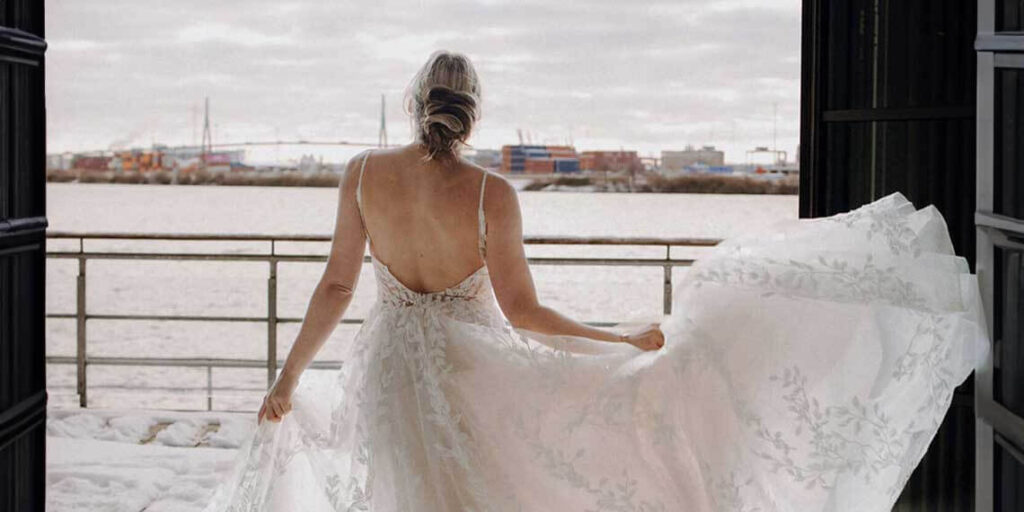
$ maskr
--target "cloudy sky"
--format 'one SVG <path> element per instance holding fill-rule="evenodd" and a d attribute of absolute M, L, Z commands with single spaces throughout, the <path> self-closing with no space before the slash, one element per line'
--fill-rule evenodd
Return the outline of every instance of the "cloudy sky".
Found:
<path fill-rule="evenodd" d="M 483 84 L 483 117 L 471 141 L 475 147 L 494 148 L 517 141 L 517 128 L 537 143 L 574 143 L 577 149 L 636 149 L 646 156 L 688 145 L 714 144 L 726 150 L 727 161 L 744 162 L 747 148 L 772 145 L 773 120 L 777 119 L 777 146 L 793 155 L 798 140 L 800 0 L 701 0 L 639 1 L 603 0 L 369 1 L 47 0 L 47 102 L 50 152 L 191 143 L 198 139 L 203 97 L 209 96 L 215 142 L 296 139 L 377 141 L 381 93 L 386 96 L 389 141 L 408 142 L 411 130 L 401 102 L 410 78 L 435 48 L 464 52 L 474 61 Z M 286 159 L 310 150 L 336 161 L 359 149 L 323 150 L 284 148 L 249 153 L 252 160 Z"/>

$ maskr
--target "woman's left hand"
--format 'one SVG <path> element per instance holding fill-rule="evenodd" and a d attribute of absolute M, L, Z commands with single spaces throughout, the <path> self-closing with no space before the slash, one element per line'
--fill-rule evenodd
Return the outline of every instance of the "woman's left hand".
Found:
<path fill-rule="evenodd" d="M 282 372 L 276 381 L 265 397 L 257 416 L 257 424 L 261 423 L 264 418 L 275 422 L 280 422 L 282 418 L 292 410 L 291 396 L 297 384 L 298 379 Z"/>

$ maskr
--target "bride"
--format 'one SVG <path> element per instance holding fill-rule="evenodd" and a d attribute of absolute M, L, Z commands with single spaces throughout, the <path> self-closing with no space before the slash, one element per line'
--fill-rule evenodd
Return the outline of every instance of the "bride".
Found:
<path fill-rule="evenodd" d="M 539 303 L 524 251 L 517 193 L 505 180 L 458 157 L 479 113 L 481 88 L 472 64 L 464 55 L 436 51 L 415 77 L 409 95 L 418 139 L 406 147 L 366 151 L 350 161 L 341 183 L 335 231 L 328 261 L 291 352 L 257 414 L 257 423 L 205 511 L 364 511 L 888 511 L 936 433 L 956 388 L 988 354 L 988 335 L 976 281 L 963 258 L 954 255 L 944 220 L 932 205 L 918 210 L 898 192 L 834 217 L 780 222 L 767 232 L 727 239 L 693 266 L 674 292 L 673 314 L 660 324 L 626 332 L 598 329 L 577 322 Z M 302 374 L 342 317 L 356 287 L 368 244 L 376 281 L 377 299 L 328 384 L 316 385 Z"/>

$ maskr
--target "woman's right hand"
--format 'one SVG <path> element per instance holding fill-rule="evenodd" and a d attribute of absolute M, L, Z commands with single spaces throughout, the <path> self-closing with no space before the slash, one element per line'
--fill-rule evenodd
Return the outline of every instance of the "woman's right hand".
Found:
<path fill-rule="evenodd" d="M 280 422 L 286 414 L 290 413 L 292 409 L 291 397 L 297 385 L 297 379 L 286 373 L 282 372 L 264 398 L 264 401 L 257 414 L 257 425 L 261 424 L 263 420 L 268 420 L 274 422 Z"/>
<path fill-rule="evenodd" d="M 651 324 L 635 331 L 623 335 L 623 341 L 635 346 L 643 350 L 657 350 L 664 346 L 665 338 L 663 333 L 660 328 L 659 324 Z"/>

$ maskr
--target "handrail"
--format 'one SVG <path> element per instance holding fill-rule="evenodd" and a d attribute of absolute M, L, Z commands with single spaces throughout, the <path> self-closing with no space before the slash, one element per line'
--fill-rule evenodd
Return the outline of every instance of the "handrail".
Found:
<path fill-rule="evenodd" d="M 169 233 L 93 232 L 77 232 L 48 230 L 47 238 L 57 239 L 154 240 L 199 241 L 277 241 L 324 242 L 331 241 L 331 236 L 316 234 L 283 235 L 252 233 L 223 234 L 185 233 Z M 715 246 L 722 240 L 713 238 L 675 237 L 604 237 L 535 235 L 522 237 L 525 245 L 592 245 L 675 246 Z"/>
<path fill-rule="evenodd" d="M 212 410 L 213 391 L 212 368 L 267 368 L 267 386 L 273 383 L 279 366 L 283 364 L 277 357 L 277 324 L 302 322 L 302 317 L 282 317 L 277 314 L 277 267 L 280 262 L 325 262 L 328 255 L 280 253 L 278 244 L 284 242 L 330 242 L 329 235 L 311 235 L 163 233 L 89 232 L 48 231 L 48 240 L 77 240 L 77 250 L 47 250 L 47 258 L 78 260 L 76 309 L 74 313 L 47 313 L 46 318 L 76 319 L 76 356 L 46 356 L 47 364 L 74 364 L 77 368 L 76 388 L 81 408 L 88 406 L 87 365 L 203 367 L 207 370 L 207 409 Z M 89 314 L 86 306 L 87 264 L 88 260 L 262 261 L 269 264 L 267 281 L 268 309 L 266 316 L 201 315 Z M 258 322 L 267 324 L 267 357 L 262 359 L 165 357 L 100 357 L 87 355 L 87 324 L 88 320 L 127 320 L 217 322 Z M 672 271 L 674 267 L 691 265 L 695 260 L 687 258 L 672 258 L 672 247 L 710 247 L 718 244 L 721 240 L 705 238 L 605 237 L 528 236 L 523 238 L 526 245 L 607 246 L 632 246 L 661 247 L 665 249 L 664 257 L 652 258 L 550 257 L 527 257 L 530 264 L 545 265 L 628 266 L 635 267 L 658 266 L 663 268 L 663 313 L 671 313 Z M 86 251 L 85 242 L 90 240 L 269 242 L 269 251 L 245 253 L 215 252 L 153 252 L 129 250 Z M 310 364 L 310 368 L 327 369 L 340 367 L 340 361 L 317 360 Z M 342 324 L 360 324 L 362 319 L 344 318 Z M 615 325 L 611 322 L 586 322 L 598 326 Z M 370 263 L 370 256 L 364 256 L 364 263 Z"/>

